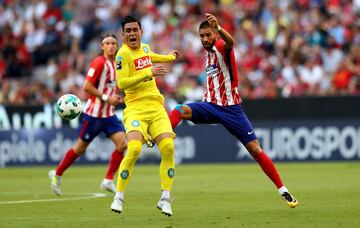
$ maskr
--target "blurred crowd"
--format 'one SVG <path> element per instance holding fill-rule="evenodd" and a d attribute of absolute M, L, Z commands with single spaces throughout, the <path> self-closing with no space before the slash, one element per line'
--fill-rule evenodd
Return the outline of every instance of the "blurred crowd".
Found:
<path fill-rule="evenodd" d="M 42 104 L 56 101 L 63 93 L 74 93 L 85 101 L 87 95 L 81 90 L 89 63 L 100 51 L 100 35 L 104 32 L 113 32 L 117 34 L 121 44 L 121 19 L 127 15 L 132 15 L 140 19 L 143 27 L 143 42 L 149 43 L 154 52 L 165 54 L 172 49 L 178 49 L 183 56 L 177 63 L 167 65 L 169 74 L 164 78 L 157 78 L 158 85 L 167 100 L 169 107 L 181 102 L 202 100 L 205 77 L 202 45 L 198 37 L 198 26 L 204 19 L 205 11 L 217 15 L 220 25 L 233 35 L 236 42 L 235 51 L 240 76 L 239 91 L 244 99 L 272 98 L 302 96 L 327 96 L 360 95 L 360 0 L 215 0 L 211 1 L 191 0 L 85 0 L 0 0 L 0 104 L 22 105 L 27 104 Z"/>

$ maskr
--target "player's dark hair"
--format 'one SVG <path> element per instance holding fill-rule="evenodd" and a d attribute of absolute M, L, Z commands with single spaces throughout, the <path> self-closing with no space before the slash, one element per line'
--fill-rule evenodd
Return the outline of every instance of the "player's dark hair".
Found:
<path fill-rule="evenodd" d="M 135 18 L 134 17 L 129 15 L 130 16 L 127 16 L 123 19 L 121 23 L 123 32 L 124 30 L 124 26 L 128 23 L 137 22 L 139 26 L 140 30 L 142 29 L 140 21 Z"/>
<path fill-rule="evenodd" d="M 118 40 L 115 34 L 113 33 L 105 32 L 107 33 L 104 33 L 101 37 L 100 42 L 102 43 L 103 40 L 108 37 L 112 37 L 117 40 Z"/>
<path fill-rule="evenodd" d="M 203 21 L 199 26 L 199 30 L 202 29 L 212 28 L 211 27 L 211 26 L 207 20 L 205 21 Z"/>

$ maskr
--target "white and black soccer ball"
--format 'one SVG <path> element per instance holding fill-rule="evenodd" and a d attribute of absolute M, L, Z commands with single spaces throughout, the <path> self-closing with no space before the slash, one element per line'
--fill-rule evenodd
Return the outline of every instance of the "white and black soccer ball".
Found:
<path fill-rule="evenodd" d="M 74 119 L 79 116 L 82 111 L 82 105 L 81 101 L 76 95 L 70 94 L 64 94 L 66 95 L 61 96 L 57 102 L 56 105 L 56 111 L 61 118 L 68 120 L 70 120 Z"/>

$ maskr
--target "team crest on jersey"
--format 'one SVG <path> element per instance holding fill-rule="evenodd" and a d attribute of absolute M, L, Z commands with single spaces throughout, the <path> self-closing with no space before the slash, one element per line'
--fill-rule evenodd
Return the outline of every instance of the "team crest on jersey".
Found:
<path fill-rule="evenodd" d="M 139 127 L 140 123 L 138 120 L 134 120 L 133 122 L 132 120 L 132 126 L 135 127 Z"/>
<path fill-rule="evenodd" d="M 136 59 L 134 59 L 134 63 L 136 71 L 137 70 L 141 70 L 145 68 L 153 66 L 152 65 L 152 64 L 151 60 L 149 56 L 144 56 L 144 57 Z"/>
<path fill-rule="evenodd" d="M 146 53 L 148 53 L 149 50 L 148 49 L 145 45 L 143 48 L 143 51 Z"/>

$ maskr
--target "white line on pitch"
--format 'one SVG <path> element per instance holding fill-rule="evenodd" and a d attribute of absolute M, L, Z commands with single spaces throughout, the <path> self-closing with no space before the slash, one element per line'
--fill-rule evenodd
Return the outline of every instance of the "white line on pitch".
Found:
<path fill-rule="evenodd" d="M 0 205 L 3 204 L 16 204 L 29 203 L 48 202 L 60 201 L 73 200 L 77 200 L 88 199 L 97 198 L 106 197 L 107 195 L 103 193 L 86 193 L 87 196 L 83 196 L 63 198 L 57 198 L 45 199 L 31 200 L 27 200 L 9 201 L 5 201 L 1 202 L 0 200 Z"/>

